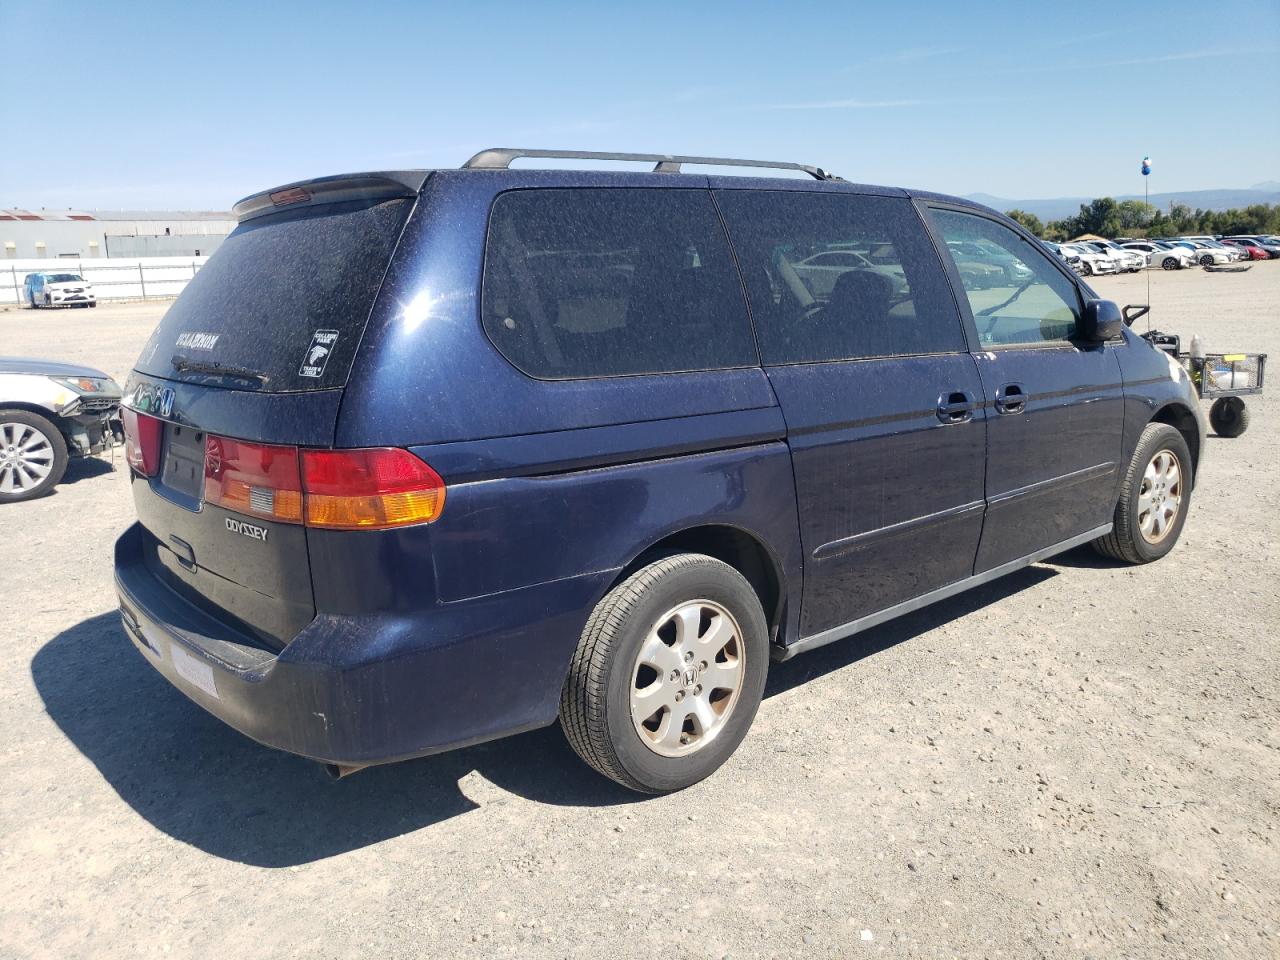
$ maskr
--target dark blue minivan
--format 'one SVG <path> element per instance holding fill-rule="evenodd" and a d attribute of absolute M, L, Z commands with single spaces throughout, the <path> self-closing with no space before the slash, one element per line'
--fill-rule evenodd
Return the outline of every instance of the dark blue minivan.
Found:
<path fill-rule="evenodd" d="M 1127 328 L 1117 305 L 1098 297 L 1019 225 L 981 206 L 936 194 L 848 183 L 811 166 L 685 157 L 489 150 L 455 170 L 368 173 L 311 180 L 251 196 L 234 208 L 240 224 L 172 306 L 147 344 L 124 390 L 127 447 L 138 520 L 116 543 L 115 568 L 124 627 L 143 656 L 193 701 L 261 743 L 322 761 L 338 774 L 561 722 L 572 747 L 601 773 L 641 792 L 678 790 L 712 773 L 740 744 L 759 706 L 768 666 L 1086 542 L 1119 561 L 1150 562 L 1173 548 L 1187 515 L 1205 428 L 1183 368 Z M 509 168 L 521 156 L 653 162 L 652 173 Z M 808 179 L 689 173 L 692 165 L 784 168 Z"/>

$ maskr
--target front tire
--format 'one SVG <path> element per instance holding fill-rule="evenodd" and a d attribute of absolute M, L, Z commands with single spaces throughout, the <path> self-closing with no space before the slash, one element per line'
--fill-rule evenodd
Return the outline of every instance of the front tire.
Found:
<path fill-rule="evenodd" d="M 1218 436 L 1225 438 L 1237 438 L 1247 430 L 1249 423 L 1249 412 L 1243 400 L 1238 397 L 1219 397 L 1211 406 L 1209 414 L 1210 425 Z"/>
<path fill-rule="evenodd" d="M 1180 268 L 1180 261 L 1174 257 L 1165 257 L 1161 265 L 1164 270 L 1174 270 Z"/>
<path fill-rule="evenodd" d="M 55 425 L 45 417 L 20 409 L 0 409 L 0 504 L 32 499 L 48 493 L 64 476 L 68 460 L 66 442 Z"/>
<path fill-rule="evenodd" d="M 1092 542 L 1098 552 L 1110 558 L 1134 564 L 1144 564 L 1159 559 L 1171 551 L 1178 540 L 1190 506 L 1193 468 L 1189 447 L 1180 433 L 1174 427 L 1161 423 L 1149 423 L 1143 430 L 1123 481 L 1120 498 L 1115 510 L 1112 532 Z"/>
<path fill-rule="evenodd" d="M 1215 261 L 1212 255 L 1206 254 L 1200 258 L 1199 262 L 1202 266 L 1207 267 L 1213 266 Z"/>
<path fill-rule="evenodd" d="M 729 758 L 747 733 L 762 698 L 769 660 L 768 628 L 758 596 L 743 576 L 731 566 L 706 555 L 685 553 L 653 560 L 612 589 L 595 608 L 583 632 L 562 692 L 559 718 L 570 745 L 592 768 L 630 789 L 654 795 L 683 789 L 709 776 Z"/>

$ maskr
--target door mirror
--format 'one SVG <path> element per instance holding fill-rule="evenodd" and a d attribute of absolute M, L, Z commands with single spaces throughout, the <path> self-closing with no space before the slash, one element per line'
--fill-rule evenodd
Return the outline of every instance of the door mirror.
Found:
<path fill-rule="evenodd" d="M 1119 336 L 1124 322 L 1119 306 L 1112 301 L 1100 299 L 1089 299 L 1085 304 L 1079 327 L 1079 335 L 1086 340 L 1100 342 L 1111 340 Z"/>
<path fill-rule="evenodd" d="M 1140 318 L 1150 312 L 1150 306 L 1145 304 L 1130 304 L 1123 308 L 1123 317 L 1125 325 L 1131 327 Z"/>

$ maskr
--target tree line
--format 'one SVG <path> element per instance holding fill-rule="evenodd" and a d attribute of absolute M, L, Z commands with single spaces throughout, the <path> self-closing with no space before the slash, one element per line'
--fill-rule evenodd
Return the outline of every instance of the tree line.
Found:
<path fill-rule="evenodd" d="M 1042 239 L 1062 241 L 1088 233 L 1110 238 L 1118 236 L 1142 237 L 1151 236 L 1266 234 L 1280 234 L 1280 204 L 1255 204 L 1243 208 L 1218 211 L 1195 209 L 1175 202 L 1168 211 L 1138 200 L 1117 201 L 1108 196 L 1081 205 L 1078 215 L 1044 223 L 1033 214 L 1019 209 L 1007 211 L 1008 216 Z"/>

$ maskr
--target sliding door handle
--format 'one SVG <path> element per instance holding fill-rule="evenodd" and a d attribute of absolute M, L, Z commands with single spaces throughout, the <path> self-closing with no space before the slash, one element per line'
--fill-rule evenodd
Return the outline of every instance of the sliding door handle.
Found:
<path fill-rule="evenodd" d="M 972 396 L 964 391 L 951 391 L 941 395 L 938 400 L 937 411 L 938 419 L 945 424 L 963 423 L 972 419 L 974 409 L 976 405 Z"/>
<path fill-rule="evenodd" d="M 995 408 L 999 414 L 1015 414 L 1023 412 L 1026 408 L 1027 396 L 1022 386 L 1017 383 L 1008 383 L 997 390 L 995 401 Z"/>

